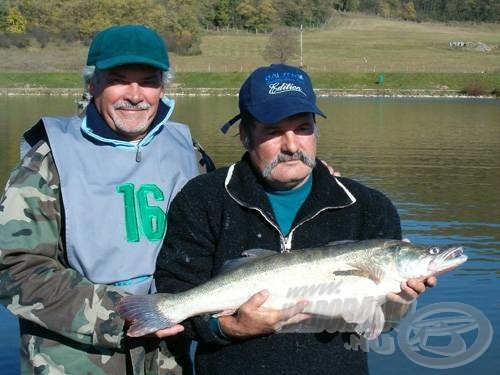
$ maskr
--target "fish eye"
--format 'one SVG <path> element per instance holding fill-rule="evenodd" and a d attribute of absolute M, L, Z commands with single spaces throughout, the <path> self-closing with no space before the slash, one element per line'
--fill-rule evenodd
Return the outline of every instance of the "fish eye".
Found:
<path fill-rule="evenodd" d="M 429 252 L 431 255 L 435 255 L 440 253 L 440 248 L 436 247 L 431 247 L 430 249 L 429 247 Z"/>

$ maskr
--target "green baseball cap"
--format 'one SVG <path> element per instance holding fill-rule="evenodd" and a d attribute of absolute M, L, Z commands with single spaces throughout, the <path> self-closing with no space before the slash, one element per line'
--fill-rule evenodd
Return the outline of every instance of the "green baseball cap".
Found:
<path fill-rule="evenodd" d="M 141 64 L 154 67 L 164 71 L 168 70 L 169 64 L 167 49 L 165 42 L 156 32 L 151 29 L 141 25 L 122 25 L 108 28 L 101 31 L 94 37 L 90 46 L 86 65 L 94 65 L 101 70 L 105 70 L 124 65 L 135 64 Z"/>

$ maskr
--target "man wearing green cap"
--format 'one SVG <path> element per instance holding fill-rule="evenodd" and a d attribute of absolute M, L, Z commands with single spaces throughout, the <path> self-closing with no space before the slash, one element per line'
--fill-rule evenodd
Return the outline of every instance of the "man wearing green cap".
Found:
<path fill-rule="evenodd" d="M 125 25 L 106 29 L 96 35 L 90 47 L 84 74 L 92 99 L 82 117 L 43 118 L 25 134 L 21 162 L 11 175 L 0 204 L 0 300 L 19 319 L 21 335 L 21 373 L 66 374 L 132 374 L 168 373 L 176 367 L 175 360 L 157 353 L 157 341 L 153 338 L 134 341 L 125 337 L 126 326 L 115 311 L 115 304 L 123 294 L 146 294 L 156 291 L 152 276 L 166 226 L 166 213 L 172 199 L 180 188 L 200 170 L 189 129 L 184 125 L 168 121 L 175 103 L 164 96 L 165 80 L 168 75 L 169 61 L 165 44 L 157 33 L 143 26 Z M 162 333 L 175 334 L 181 329 L 180 325 Z"/>

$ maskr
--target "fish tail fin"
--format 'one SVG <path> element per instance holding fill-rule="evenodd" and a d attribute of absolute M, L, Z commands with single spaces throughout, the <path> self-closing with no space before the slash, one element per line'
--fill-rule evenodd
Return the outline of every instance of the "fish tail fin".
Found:
<path fill-rule="evenodd" d="M 133 337 L 138 337 L 175 325 L 177 322 L 165 315 L 160 306 L 165 304 L 165 298 L 169 296 L 165 294 L 155 294 L 153 295 L 131 295 L 122 297 L 116 307 L 118 313 L 129 325 L 127 335 Z"/>

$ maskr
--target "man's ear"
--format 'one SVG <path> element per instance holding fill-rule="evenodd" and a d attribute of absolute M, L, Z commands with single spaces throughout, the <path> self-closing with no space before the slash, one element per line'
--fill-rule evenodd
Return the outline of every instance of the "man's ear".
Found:
<path fill-rule="evenodd" d="M 245 149 L 248 150 L 250 149 L 250 141 L 249 137 L 245 132 L 244 128 L 240 121 L 239 128 L 239 135 L 240 141 Z"/>
<path fill-rule="evenodd" d="M 239 131 L 239 137 L 241 142 L 244 143 L 244 139 L 246 135 L 243 127 L 241 123 L 241 121 L 240 121 L 238 129 Z"/>

